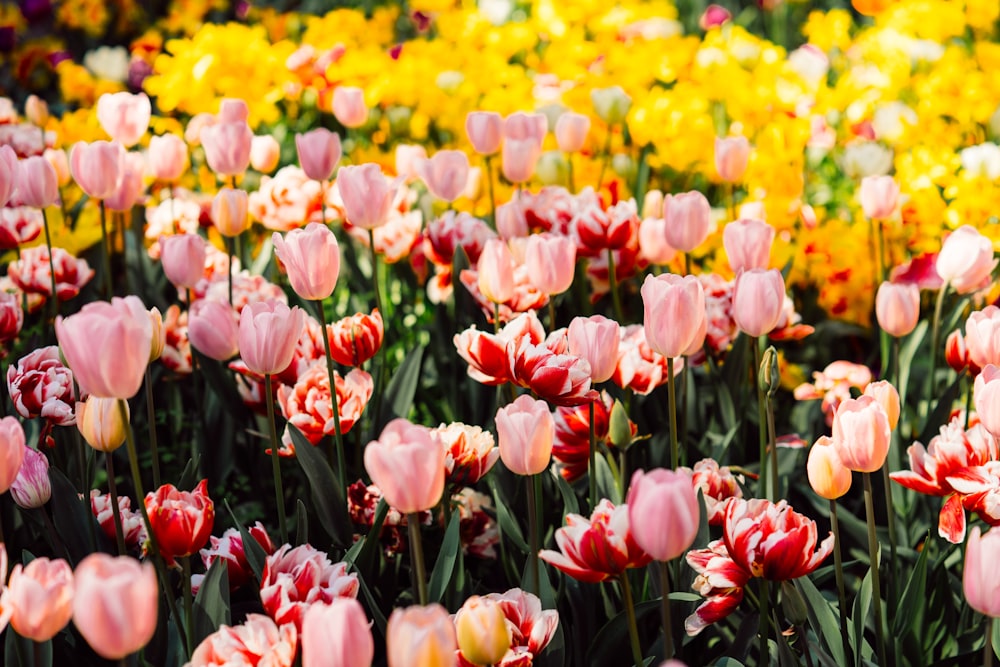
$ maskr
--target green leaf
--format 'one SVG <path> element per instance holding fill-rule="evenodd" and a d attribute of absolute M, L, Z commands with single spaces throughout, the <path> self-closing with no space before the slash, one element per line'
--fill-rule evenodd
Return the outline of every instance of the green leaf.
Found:
<path fill-rule="evenodd" d="M 323 456 L 294 425 L 288 424 L 288 429 L 295 447 L 295 457 L 309 482 L 314 509 L 324 530 L 331 538 L 335 546 L 345 549 L 352 544 L 353 532 L 344 495 L 344 490 L 340 488 L 332 470 Z"/>
<path fill-rule="evenodd" d="M 920 430 L 918 435 L 929 435 L 928 429 L 936 429 L 938 425 L 946 423 L 951 412 L 953 404 L 958 397 L 960 393 L 963 377 L 959 376 L 955 380 L 944 392 L 937 397 L 937 402 L 933 410 L 921 426 Z"/>
<path fill-rule="evenodd" d="M 871 656 L 871 649 L 864 641 L 864 634 L 869 610 L 872 600 L 872 580 L 870 568 L 863 580 L 854 602 L 852 625 L 853 633 L 853 644 L 855 651 L 856 664 L 861 667 L 865 656 Z M 866 653 L 864 647 L 868 649 Z"/>
<path fill-rule="evenodd" d="M 592 667 L 606 667 L 610 665 L 630 664 L 623 660 L 623 656 L 631 656 L 631 649 L 629 643 L 627 614 L 623 611 L 618 614 L 600 629 L 587 650 L 587 658 L 586 663 Z M 660 600 L 650 600 L 635 605 L 635 614 L 637 623 L 648 614 L 657 611 L 660 605 Z"/>
<path fill-rule="evenodd" d="M 807 602 L 807 611 L 810 625 L 823 642 L 825 648 L 839 665 L 847 665 L 847 657 L 843 655 L 843 646 L 839 621 L 830 604 L 820 593 L 807 575 L 795 580 L 795 585 Z"/>
<path fill-rule="evenodd" d="M 307 509 L 301 499 L 297 499 L 296 520 L 296 544 L 304 544 L 308 543 L 308 514 Z"/>
<path fill-rule="evenodd" d="M 251 534 L 249 531 L 236 517 L 228 503 L 228 499 L 224 499 L 223 502 L 241 536 L 244 553 L 256 579 L 258 586 L 261 582 L 267 556 L 263 548 Z"/>
<path fill-rule="evenodd" d="M 194 629 L 192 645 L 197 646 L 205 638 L 217 630 L 222 625 L 231 625 L 229 586 L 227 560 L 223 558 L 216 558 L 212 563 L 201 584 L 193 603 Z M 190 582 L 182 582 L 182 585 L 189 585 Z"/>
<path fill-rule="evenodd" d="M 344 560 L 350 564 L 354 564 L 363 571 L 368 571 L 367 565 L 371 564 L 374 559 L 374 555 L 378 553 L 377 549 L 382 528 L 388 513 L 389 507 L 384 498 L 379 500 L 374 514 L 372 527 L 363 539 L 359 539 L 346 554 Z"/>
<path fill-rule="evenodd" d="M 78 562 L 91 553 L 98 550 L 95 541 L 95 536 L 102 532 L 91 511 L 89 497 L 80 498 L 76 488 L 60 470 L 53 466 L 48 469 L 52 493 L 50 504 L 56 531 L 67 548 L 74 563 Z"/>
<path fill-rule="evenodd" d="M 916 354 L 926 334 L 929 327 L 929 320 L 921 320 L 914 330 L 903 342 L 900 347 L 898 391 L 901 404 L 905 406 L 910 373 L 914 360 Z"/>
<path fill-rule="evenodd" d="M 404 418 L 408 416 L 419 384 L 421 365 L 426 344 L 422 344 L 414 349 L 409 351 L 403 362 L 396 371 L 385 390 L 375 433 L 380 433 L 388 422 L 396 418 Z"/>
<path fill-rule="evenodd" d="M 188 460 L 177 483 L 177 489 L 185 491 L 192 491 L 200 480 L 199 471 L 200 456 L 196 456 Z"/>
<path fill-rule="evenodd" d="M 556 485 L 562 497 L 564 509 L 563 510 L 563 518 L 568 514 L 579 514 L 579 505 L 576 493 L 566 480 L 560 475 L 557 474 L 553 476 L 556 482 Z"/>
<path fill-rule="evenodd" d="M 599 497 L 607 498 L 616 505 L 622 503 L 619 487 L 613 475 L 610 467 L 604 456 L 597 456 L 595 460 L 597 473 L 597 485 Z"/>
<path fill-rule="evenodd" d="M 460 533 L 460 512 L 454 512 L 451 517 L 434 567 L 429 580 L 428 596 L 431 602 L 441 602 L 452 577 L 461 546 Z"/>
<path fill-rule="evenodd" d="M 375 600 L 363 577 L 359 573 L 358 578 L 359 585 L 363 596 L 368 605 L 368 611 L 380 633 L 383 638 L 386 636 L 386 628 L 387 622 L 385 617 Z"/>
<path fill-rule="evenodd" d="M 493 475 L 489 475 L 487 480 L 492 492 L 497 513 L 497 520 L 500 533 L 500 539 L 502 542 L 505 538 L 509 538 L 509 542 L 522 552 L 528 555 L 530 549 L 525 540 L 519 524 L 511 514 L 509 509 L 499 494 L 499 490 Z"/>
<path fill-rule="evenodd" d="M 52 641 L 49 640 L 39 645 L 38 660 L 35 659 L 35 642 L 18 634 L 11 628 L 7 628 L 7 633 L 4 650 L 4 664 L 10 667 L 52 667 L 53 661 Z"/>
<path fill-rule="evenodd" d="M 893 632 L 897 637 L 912 631 L 918 639 L 923 629 L 923 620 L 927 598 L 926 593 L 928 549 L 923 549 L 921 552 L 899 601 L 899 605 L 896 612 Z"/>

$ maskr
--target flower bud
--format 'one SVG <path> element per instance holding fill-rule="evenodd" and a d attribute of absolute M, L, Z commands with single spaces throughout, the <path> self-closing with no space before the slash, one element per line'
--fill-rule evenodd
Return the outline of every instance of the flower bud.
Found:
<path fill-rule="evenodd" d="M 510 641 L 506 625 L 506 618 L 499 604 L 490 599 L 472 595 L 455 615 L 455 622 L 459 649 L 466 660 L 476 665 L 492 665 L 500 662 L 509 649 Z"/>
<path fill-rule="evenodd" d="M 89 445 L 95 449 L 106 453 L 114 451 L 124 443 L 126 425 L 122 420 L 118 404 L 118 399 L 89 396 L 86 401 L 76 403 L 76 421 L 78 429 Z M 126 402 L 126 415 L 129 415 L 128 403 Z"/>
<path fill-rule="evenodd" d="M 51 485 L 49 477 L 49 462 L 45 455 L 34 449 L 26 448 L 25 455 L 17 475 L 10 489 L 12 497 L 18 506 L 27 509 L 34 509 L 39 508 L 46 504 L 51 497 Z"/>

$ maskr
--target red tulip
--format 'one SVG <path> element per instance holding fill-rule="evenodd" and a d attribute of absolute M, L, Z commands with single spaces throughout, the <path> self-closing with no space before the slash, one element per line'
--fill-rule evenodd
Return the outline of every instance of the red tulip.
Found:
<path fill-rule="evenodd" d="M 23 325 L 24 314 L 21 305 L 21 300 L 17 295 L 7 292 L 0 292 L 0 344 L 4 344 L 8 343 L 16 338 L 20 332 Z"/>
<path fill-rule="evenodd" d="M 283 384 L 278 387 L 277 399 L 282 413 L 290 424 L 298 428 L 314 446 L 326 435 L 334 434 L 336 425 L 332 409 L 329 375 L 325 362 L 317 362 L 299 376 L 293 386 Z M 344 376 L 334 370 L 334 375 L 341 433 L 348 433 L 359 420 L 372 395 L 374 385 L 371 375 L 355 367 Z M 280 454 L 294 455 L 294 446 L 287 429 L 282 441 L 285 447 Z"/>
<path fill-rule="evenodd" d="M 381 347 L 384 335 L 383 321 L 378 309 L 374 309 L 371 315 L 360 313 L 343 318 L 327 326 L 327 332 L 330 342 L 331 357 L 338 363 L 357 368 L 373 357 Z"/>
<path fill-rule="evenodd" d="M 459 488 L 472 485 L 487 474 L 500 456 L 500 449 L 495 446 L 492 434 L 479 427 L 456 422 L 448 425 L 442 425 L 431 431 L 431 436 L 439 442 L 445 452 L 446 481 L 450 488 Z"/>
<path fill-rule="evenodd" d="M 165 484 L 155 491 L 147 494 L 145 504 L 153 534 L 156 538 L 161 554 L 168 563 L 172 564 L 175 558 L 189 556 L 197 552 L 208 540 L 214 524 L 214 504 L 207 494 L 207 480 L 202 479 L 193 492 L 180 491 L 171 484 Z"/>
<path fill-rule="evenodd" d="M 58 347 L 54 346 L 39 347 L 7 367 L 7 389 L 15 410 L 24 418 L 31 419 L 40 417 L 55 425 L 70 426 L 76 422 L 73 414 L 76 398 L 73 373 L 62 362 Z"/>
<path fill-rule="evenodd" d="M 527 337 L 507 346 L 509 367 L 513 381 L 520 386 L 531 389 L 538 397 L 554 405 L 561 406 L 577 405 L 593 401 L 598 394 L 591 388 L 591 370 L 589 362 L 571 355 L 556 354 L 543 345 L 534 345 Z"/>

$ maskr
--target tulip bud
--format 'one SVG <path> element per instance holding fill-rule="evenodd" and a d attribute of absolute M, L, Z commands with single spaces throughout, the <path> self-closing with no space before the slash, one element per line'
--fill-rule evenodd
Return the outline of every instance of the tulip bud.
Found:
<path fill-rule="evenodd" d="M 631 97 L 627 95 L 620 85 L 591 91 L 591 99 L 596 114 L 608 125 L 615 125 L 623 123 L 630 109 L 632 101 Z"/>
<path fill-rule="evenodd" d="M 254 136 L 251 141 L 250 158 L 250 164 L 252 168 L 261 173 L 272 173 L 277 166 L 280 159 L 280 146 L 275 138 L 270 135 L 262 135 L 260 136 Z"/>
<path fill-rule="evenodd" d="M 890 335 L 898 338 L 907 335 L 914 330 L 919 320 L 920 310 L 920 292 L 917 284 L 910 284 L 883 282 L 879 287 L 876 294 L 876 316 L 880 327 Z"/>
<path fill-rule="evenodd" d="M 428 606 L 416 606 L 395 609 L 389 618 L 386 630 L 386 651 L 389 667 L 445 667 L 457 664 L 455 653 L 458 647 L 454 624 L 442 605 L 433 604 Z"/>
<path fill-rule="evenodd" d="M 722 180 L 732 184 L 741 180 L 746 170 L 751 149 L 748 140 L 743 136 L 736 137 L 716 138 L 715 143 L 715 163 L 717 171 Z"/>
<path fill-rule="evenodd" d="M 884 175 L 882 176 L 866 176 L 862 181 L 860 189 L 860 198 L 863 210 L 866 217 L 873 220 L 883 220 L 892 216 L 896 209 L 901 188 L 891 176 Z"/>
<path fill-rule="evenodd" d="M 571 112 L 562 113 L 555 125 L 555 136 L 560 150 L 566 153 L 572 153 L 579 152 L 584 147 L 590 126 L 590 118 L 582 114 Z"/>
<path fill-rule="evenodd" d="M 211 218 L 216 228 L 222 236 L 231 237 L 237 236 L 247 229 L 250 223 L 248 213 L 249 200 L 247 192 L 239 189 L 221 188 L 213 200 L 211 210 Z"/>
<path fill-rule="evenodd" d="M 152 338 L 149 362 L 153 362 L 161 356 L 166 343 L 166 331 L 164 327 L 162 315 L 156 306 L 150 309 L 149 314 L 152 327 Z"/>
<path fill-rule="evenodd" d="M 503 117 L 496 112 L 474 111 L 467 114 L 465 127 L 466 133 L 475 151 L 481 155 L 491 155 L 499 151 L 503 135 Z"/>
<path fill-rule="evenodd" d="M 510 647 L 510 639 L 506 625 L 506 618 L 499 604 L 490 599 L 472 595 L 463 605 L 456 614 L 455 619 L 458 645 L 463 657 L 468 661 L 476 665 L 492 665 L 501 661 Z"/>
<path fill-rule="evenodd" d="M 968 357 L 968 352 L 966 347 L 965 338 L 960 330 L 955 330 L 946 338 L 945 355 L 946 363 L 957 373 L 962 373 L 967 367 L 969 362 Z"/>
<path fill-rule="evenodd" d="M 899 419 L 901 410 L 899 394 L 894 386 L 886 380 L 869 383 L 864 390 L 863 395 L 873 397 L 884 410 L 889 420 L 890 429 L 895 430 Z"/>
<path fill-rule="evenodd" d="M 834 500 L 846 494 L 850 488 L 852 480 L 851 472 L 842 462 L 829 436 L 821 436 L 810 449 L 807 464 L 807 474 L 810 485 L 816 494 L 829 500 Z"/>
<path fill-rule="evenodd" d="M 857 399 L 849 399 L 842 402 L 836 412 L 833 424 L 833 440 L 834 446 L 843 464 L 850 469 L 859 472 L 875 472 L 884 464 L 891 440 L 891 430 L 888 417 L 881 405 L 871 396 L 862 396 Z"/>
<path fill-rule="evenodd" d="M 27 509 L 34 509 L 39 508 L 46 504 L 51 497 L 51 485 L 49 477 L 49 462 L 45 455 L 34 449 L 26 448 L 24 458 L 17 475 L 10 489 L 12 497 L 18 506 Z"/>
<path fill-rule="evenodd" d="M 89 396 L 86 401 L 76 403 L 76 422 L 78 429 L 88 444 L 95 449 L 107 453 L 112 452 L 118 448 L 124 443 L 126 435 L 126 425 L 122 420 L 118 404 L 118 399 Z M 131 414 L 126 400 L 126 417 Z"/>
<path fill-rule="evenodd" d="M 356 128 L 364 125 L 368 117 L 368 109 L 364 97 L 364 92 L 361 88 L 344 86 L 339 86 L 334 90 L 332 102 L 332 109 L 335 116 L 342 125 L 348 128 Z"/>
<path fill-rule="evenodd" d="M 758 385 L 761 391 L 766 392 L 769 396 L 773 397 L 780 385 L 780 378 L 778 366 L 777 354 L 773 346 L 769 346 L 764 353 L 761 364 L 758 370 Z"/>
<path fill-rule="evenodd" d="M 568 179 L 569 169 L 569 164 L 563 154 L 559 151 L 546 151 L 540 155 L 535 166 L 535 173 L 539 180 L 544 185 L 558 185 L 566 183 Z"/>
<path fill-rule="evenodd" d="M 498 239 L 490 239 L 485 243 L 477 265 L 478 286 L 483 295 L 493 303 L 503 303 L 511 299 L 514 293 L 514 285 L 513 278 L 515 263 L 506 242 Z"/>
<path fill-rule="evenodd" d="M 205 276 L 206 244 L 203 238 L 197 234 L 177 234 L 169 236 L 161 236 L 159 241 L 160 245 L 160 261 L 165 274 L 172 284 L 179 288 L 192 288 Z"/>
<path fill-rule="evenodd" d="M 609 418 L 609 424 L 608 437 L 611 443 L 618 449 L 624 449 L 631 445 L 633 438 L 631 427 L 631 422 L 623 405 L 618 399 L 615 399 Z"/>
<path fill-rule="evenodd" d="M 25 103 L 25 115 L 29 122 L 39 128 L 44 128 L 48 122 L 49 118 L 49 109 L 47 103 L 36 95 L 32 94 L 27 99 Z"/>

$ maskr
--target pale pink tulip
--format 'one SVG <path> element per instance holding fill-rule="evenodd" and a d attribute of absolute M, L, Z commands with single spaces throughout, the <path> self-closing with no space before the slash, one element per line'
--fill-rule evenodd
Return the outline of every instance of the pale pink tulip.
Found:
<path fill-rule="evenodd" d="M 364 97 L 364 92 L 361 88 L 344 86 L 339 86 L 333 91 L 332 104 L 332 110 L 339 123 L 348 128 L 355 128 L 363 126 L 368 118 L 368 109 Z"/>
<path fill-rule="evenodd" d="M 101 656 L 110 660 L 119 660 L 143 647 L 151 640 L 156 628 L 159 596 L 155 570 L 151 562 L 140 563 L 128 556 L 115 557 L 95 552 L 83 559 L 75 570 L 75 593 L 73 603 L 73 622 L 88 644 Z"/>
<path fill-rule="evenodd" d="M 560 150 L 566 153 L 575 153 L 580 151 L 585 145 L 591 122 L 589 116 L 573 112 L 566 112 L 560 115 L 555 127 L 555 136 Z"/>
<path fill-rule="evenodd" d="M 726 225 L 723 231 L 723 243 L 730 266 L 736 274 L 749 269 L 768 269 L 771 248 L 775 234 L 774 228 L 766 222 L 755 219 L 740 219 Z"/>
<path fill-rule="evenodd" d="M 1000 367 L 990 364 L 983 368 L 982 372 L 976 377 L 974 388 L 974 396 L 976 411 L 981 423 L 985 429 L 995 437 L 1000 437 Z"/>
<path fill-rule="evenodd" d="M 898 338 L 907 335 L 914 330 L 919 320 L 920 312 L 920 294 L 919 287 L 912 283 L 899 283 L 883 282 L 879 287 L 876 294 L 876 316 L 880 327 L 890 335 Z"/>
<path fill-rule="evenodd" d="M 963 573 L 963 589 L 966 600 L 971 608 L 992 618 L 1000 617 L 1000 570 L 995 566 L 1000 555 L 1000 530 L 990 529 L 985 535 L 981 534 L 980 526 L 976 526 L 971 531 L 967 542 Z"/>
<path fill-rule="evenodd" d="M 399 177 L 403 178 L 406 183 L 410 183 L 418 179 L 419 175 L 417 169 L 417 164 L 428 157 L 424 146 L 417 144 L 397 144 L 395 151 L 395 162 L 396 172 Z"/>
<path fill-rule="evenodd" d="M 359 166 L 345 166 L 338 171 L 336 185 L 343 203 L 348 222 L 359 227 L 370 230 L 385 224 L 391 211 L 396 189 L 386 178 L 377 164 L 367 163 Z"/>
<path fill-rule="evenodd" d="M 494 303 L 503 303 L 511 299 L 514 293 L 514 272 L 516 265 L 507 243 L 499 239 L 488 239 L 484 245 L 477 266 L 477 277 L 479 289 L 486 298 Z"/>
<path fill-rule="evenodd" d="M 663 203 L 663 217 L 666 222 L 666 239 L 670 246 L 684 252 L 691 252 L 705 241 L 710 231 L 711 219 L 711 208 L 709 202 L 702 193 L 694 191 L 673 195 L 666 196 Z"/>
<path fill-rule="evenodd" d="M 105 93 L 98 100 L 96 109 L 98 120 L 103 130 L 116 142 L 127 148 L 131 147 L 138 143 L 148 129 L 151 116 L 151 102 L 145 93 L 133 94 L 126 92 L 118 93 Z"/>
<path fill-rule="evenodd" d="M 352 598 L 336 598 L 329 604 L 312 604 L 304 616 L 301 638 L 302 650 L 302 667 L 370 667 L 374 657 L 374 642 L 369 622 L 360 603 Z"/>
<path fill-rule="evenodd" d="M 89 144 L 81 141 L 74 144 L 70 157 L 70 167 L 73 178 L 84 192 L 92 198 L 102 200 L 114 194 L 117 189 L 124 170 L 125 151 L 121 144 L 103 141 L 96 141 Z"/>
<path fill-rule="evenodd" d="M 846 467 L 857 472 L 874 472 L 880 469 L 885 461 L 891 438 L 891 430 L 888 416 L 876 399 L 870 396 L 862 396 L 857 399 L 847 399 L 840 404 L 835 415 L 833 425 L 833 444 L 841 460 Z"/>
<path fill-rule="evenodd" d="M 130 152 L 126 153 L 118 185 L 114 192 L 105 199 L 105 205 L 108 210 L 120 212 L 130 211 L 139 201 L 144 191 L 143 177 L 146 170 L 145 161 L 141 153 Z"/>
<path fill-rule="evenodd" d="M 280 146 L 276 139 L 270 135 L 262 135 L 258 136 L 254 136 L 251 142 L 250 159 L 250 166 L 255 170 L 262 173 L 270 173 L 274 171 L 278 164 L 280 159 Z"/>
<path fill-rule="evenodd" d="M 307 300 L 323 300 L 332 295 L 338 278 L 340 266 L 340 250 L 335 236 L 329 228 L 319 223 L 310 223 L 303 229 L 296 229 L 289 232 L 283 237 L 276 231 L 272 236 L 274 251 L 288 273 L 289 281 L 296 294 Z"/>
<path fill-rule="evenodd" d="M 58 177 L 50 162 L 43 157 L 33 156 L 21 160 L 16 169 L 16 183 L 17 197 L 24 205 L 39 208 L 44 208 L 55 204 L 58 199 Z"/>
<path fill-rule="evenodd" d="M 506 138 L 502 147 L 502 171 L 505 178 L 511 183 L 520 184 L 531 180 L 536 165 L 541 154 L 540 144 L 534 138 L 520 139 Z"/>
<path fill-rule="evenodd" d="M 966 321 L 964 344 L 967 350 L 968 360 L 980 368 L 983 368 L 989 364 L 1000 365 L 1000 308 L 990 305 L 981 310 L 973 312 Z"/>
<path fill-rule="evenodd" d="M 74 579 L 72 570 L 67 562 L 61 559 L 53 560 L 39 556 L 24 566 L 17 564 L 11 573 L 9 582 L 0 602 L 4 608 L 13 610 L 10 620 L 11 627 L 20 635 L 36 642 L 44 642 L 50 640 L 68 624 L 73 614 L 74 590 Z"/>
<path fill-rule="evenodd" d="M 591 383 L 596 384 L 609 380 L 617 367 L 620 330 L 619 323 L 598 314 L 587 318 L 577 317 L 572 320 L 567 331 L 569 353 L 588 361 L 591 369 Z"/>
<path fill-rule="evenodd" d="M 997 263 L 994 257 L 993 245 L 989 238 L 982 235 L 972 226 L 964 225 L 953 232 L 946 238 L 938 255 L 935 266 L 940 277 L 960 294 L 970 293 L 986 286 Z"/>
<path fill-rule="evenodd" d="M 17 155 L 13 149 L 8 145 L 4 145 L 0 147 L 0 206 L 4 206 L 11 198 L 18 186 L 20 168 Z M 25 197 L 20 197 L 21 201 L 25 201 Z M 27 206 L 34 205 L 25 202 Z"/>
<path fill-rule="evenodd" d="M 17 476 L 26 454 L 25 435 L 20 422 L 14 417 L 5 417 L 0 420 L 0 493 L 4 493 L 10 488 Z"/>
<path fill-rule="evenodd" d="M 546 469 L 550 463 L 555 434 L 555 423 L 547 404 L 524 393 L 508 405 L 499 409 L 495 417 L 501 459 L 506 467 L 517 475 L 532 475 L 540 473 Z"/>
<path fill-rule="evenodd" d="M 699 336 L 704 339 L 706 313 L 704 290 L 698 279 L 693 276 L 682 277 L 672 274 L 662 274 L 658 276 L 647 275 L 641 289 L 644 311 L 643 323 L 647 342 L 651 349 L 669 359 L 684 355 L 694 345 L 700 346 Z"/>
<path fill-rule="evenodd" d="M 339 135 L 324 128 L 316 128 L 304 134 L 296 134 L 295 139 L 296 147 L 300 165 L 308 177 L 314 180 L 325 181 L 331 178 L 342 154 L 341 141 Z"/>
<path fill-rule="evenodd" d="M 540 113 L 532 113 L 516 112 L 504 119 L 503 135 L 505 140 L 533 140 L 540 149 L 547 131 L 547 119 L 545 115 Z"/>
<path fill-rule="evenodd" d="M 147 155 L 150 172 L 159 181 L 170 183 L 177 181 L 186 171 L 188 164 L 188 152 L 187 145 L 179 136 L 172 134 L 166 134 L 152 137 L 150 141 Z"/>
<path fill-rule="evenodd" d="M 569 289 L 572 284 L 575 271 L 576 253 L 576 245 L 570 237 L 547 233 L 529 236 L 525 248 L 525 257 L 524 262 L 527 269 L 530 282 L 541 292 L 550 296 L 560 294 Z"/>
<path fill-rule="evenodd" d="M 225 179 L 243 174 L 249 166 L 253 134 L 246 122 L 221 122 L 201 128 L 200 141 L 205 153 L 206 160 L 210 168 L 216 175 Z"/>
<path fill-rule="evenodd" d="M 700 511 L 698 501 L 690 472 L 655 469 L 647 472 L 638 469 L 633 475 L 627 498 L 630 531 L 637 544 L 648 554 L 658 561 L 669 561 L 680 556 L 691 547 L 698 531 Z"/>
<path fill-rule="evenodd" d="M 210 358 L 220 361 L 228 361 L 239 351 L 239 326 L 236 314 L 228 303 L 202 299 L 194 302 L 190 309 L 188 323 L 188 335 L 191 345 L 199 352 Z"/>
<path fill-rule="evenodd" d="M 749 142 L 745 137 L 739 136 L 737 137 L 715 138 L 715 160 L 716 170 L 722 180 L 731 183 L 739 182 L 743 177 L 747 167 L 751 149 Z"/>
<path fill-rule="evenodd" d="M 305 323 L 305 313 L 298 307 L 289 308 L 285 303 L 272 299 L 266 301 L 250 303 L 243 307 L 240 315 L 239 338 L 240 357 L 251 371 L 260 375 L 271 375 L 282 372 L 291 364 L 299 338 Z"/>
<path fill-rule="evenodd" d="M 499 113 L 483 111 L 472 111 L 467 114 L 465 125 L 466 133 L 475 151 L 481 155 L 492 155 L 499 151 L 503 135 L 503 118 Z"/>
<path fill-rule="evenodd" d="M 204 239 L 197 234 L 178 234 L 169 236 L 161 236 L 159 240 L 160 250 L 160 260 L 165 274 L 170 282 L 178 288 L 193 288 L 204 276 L 206 253 L 206 244 Z"/>
<path fill-rule="evenodd" d="M 783 277 L 777 269 L 766 270 L 762 269 L 754 269 L 741 273 L 737 278 L 733 288 L 732 305 L 732 317 L 740 331 L 755 337 L 766 335 L 775 329 L 782 318 L 785 299 L 785 289 Z"/>
<path fill-rule="evenodd" d="M 451 202 L 460 197 L 467 185 L 469 174 L 469 164 L 468 159 L 464 152 L 456 150 L 443 150 L 438 152 L 431 158 L 418 161 L 415 166 L 418 174 L 432 194 L 440 199 Z"/>
<path fill-rule="evenodd" d="M 392 421 L 385 427 L 378 439 L 369 443 L 364 451 L 364 466 L 374 484 L 381 490 L 386 501 L 400 513 L 407 514 L 429 510 L 439 502 L 444 491 L 445 473 L 445 453 L 439 442 L 431 436 L 430 430 L 425 427 L 412 424 L 409 420 L 399 418 Z"/>
<path fill-rule="evenodd" d="M 873 220 L 883 220 L 891 217 L 897 208 L 900 191 L 900 187 L 893 177 L 886 175 L 867 176 L 862 180 L 860 188 L 860 198 L 863 210 L 866 217 Z"/>
<path fill-rule="evenodd" d="M 640 223 L 638 231 L 640 254 L 652 264 L 661 265 L 669 264 L 677 254 L 677 250 L 671 246 L 667 240 L 666 221 L 658 215 L 662 204 L 657 210 L 656 217 L 644 217 Z"/>

